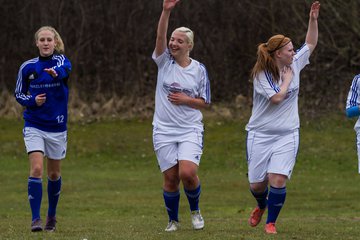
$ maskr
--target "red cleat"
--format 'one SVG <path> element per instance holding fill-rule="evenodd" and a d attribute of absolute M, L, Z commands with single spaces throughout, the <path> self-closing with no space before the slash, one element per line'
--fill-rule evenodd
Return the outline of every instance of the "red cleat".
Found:
<path fill-rule="evenodd" d="M 277 234 L 276 227 L 275 228 L 275 223 L 269 223 L 265 225 L 265 232 L 268 234 Z"/>
<path fill-rule="evenodd" d="M 248 221 L 249 225 L 252 227 L 253 227 L 257 226 L 260 222 L 263 214 L 265 212 L 265 208 L 263 209 L 261 209 L 257 206 L 252 212 Z"/>

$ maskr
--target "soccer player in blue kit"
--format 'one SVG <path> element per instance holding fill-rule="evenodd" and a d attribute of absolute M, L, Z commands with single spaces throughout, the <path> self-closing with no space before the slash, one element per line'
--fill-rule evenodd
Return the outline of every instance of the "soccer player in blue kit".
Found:
<path fill-rule="evenodd" d="M 252 115 L 246 127 L 247 135 L 247 145 L 248 177 L 250 185 L 250 190 L 257 202 L 257 207 L 253 210 L 249 219 L 249 225 L 253 227 L 258 225 L 264 212 L 268 207 L 268 215 L 264 231 L 269 234 L 277 234 L 275 223 L 285 201 L 286 193 L 286 182 L 291 176 L 295 164 L 299 141 L 299 128 L 298 99 L 300 79 L 300 72 L 309 62 L 309 58 L 317 44 L 318 38 L 318 25 L 317 21 L 321 4 L 317 1 L 312 4 L 309 16 L 309 23 L 305 43 L 295 54 L 291 39 L 282 35 L 274 35 L 265 43 L 259 44 L 257 52 L 257 61 L 253 68 L 251 75 L 254 87 Z"/>
<path fill-rule="evenodd" d="M 45 157 L 47 157 L 47 175 L 48 181 L 47 188 L 49 205 L 48 210 L 45 228 L 46 231 L 54 231 L 56 224 L 56 211 L 61 189 L 61 170 L 60 166 L 61 160 L 65 158 L 67 146 L 67 129 L 68 81 L 71 65 L 70 61 L 63 55 L 64 51 L 64 44 L 58 32 L 53 27 L 45 26 L 39 29 L 35 34 L 35 43 L 39 51 L 39 56 L 23 63 L 20 67 L 18 74 L 15 92 L 16 99 L 22 106 L 27 107 L 23 114 L 25 122 L 23 132 L 24 140 L 30 163 L 30 175 L 28 179 L 28 198 L 32 214 L 31 231 L 35 232 L 43 230 L 42 221 L 40 217 L 40 210 L 42 198 L 42 188 L 43 162 Z"/>
<path fill-rule="evenodd" d="M 189 28 L 181 27 L 174 30 L 167 47 L 167 36 L 168 24 L 171 11 L 180 0 L 164 0 L 162 13 L 158 24 L 156 44 L 152 57 L 158 68 L 158 73 L 155 97 L 155 111 L 153 121 L 153 142 L 155 151 L 160 169 L 163 174 L 163 195 L 165 204 L 169 217 L 169 221 L 165 231 L 170 232 L 178 230 L 179 226 L 178 213 L 180 196 L 179 185 L 181 181 L 190 206 L 192 225 L 195 230 L 204 228 L 204 219 L 200 213 L 199 202 L 201 187 L 197 173 L 203 146 L 203 131 L 202 114 L 199 109 L 207 107 L 210 103 L 210 85 L 206 69 L 201 63 L 189 57 L 190 52 L 194 45 L 194 34 Z"/>

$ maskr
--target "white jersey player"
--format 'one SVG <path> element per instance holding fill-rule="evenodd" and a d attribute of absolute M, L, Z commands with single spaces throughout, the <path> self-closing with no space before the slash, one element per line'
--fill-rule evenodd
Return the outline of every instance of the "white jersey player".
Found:
<path fill-rule="evenodd" d="M 158 67 L 158 72 L 155 101 L 155 111 L 153 121 L 153 142 L 159 166 L 164 178 L 163 189 L 163 195 L 169 218 L 168 224 L 165 231 L 176 231 L 179 227 L 178 212 L 180 196 L 179 186 L 181 181 L 190 206 L 193 229 L 204 229 L 204 219 L 200 213 L 199 202 L 201 188 L 197 172 L 203 148 L 203 131 L 202 114 L 199 109 L 207 107 L 210 103 L 210 86 L 206 68 L 200 63 L 188 56 L 194 45 L 194 34 L 189 28 L 181 27 L 174 30 L 171 36 L 168 46 L 166 37 L 171 10 L 175 7 L 179 0 L 164 0 L 162 13 L 158 24 L 156 44 L 152 57 Z"/>
<path fill-rule="evenodd" d="M 360 108 L 359 110 L 360 102 L 360 75 L 356 75 L 353 80 L 348 94 L 346 105 L 346 113 L 347 117 L 351 118 L 352 117 L 358 117 L 360 114 Z M 358 170 L 360 174 L 360 118 L 358 118 L 354 127 L 355 133 L 356 131 L 357 143 L 358 164 Z"/>
<path fill-rule="evenodd" d="M 247 149 L 248 175 L 251 191 L 258 204 L 251 214 L 249 221 L 250 226 L 254 227 L 258 225 L 264 212 L 268 207 L 268 216 L 265 227 L 266 234 L 277 234 L 275 222 L 285 201 L 286 193 L 286 182 L 290 177 L 294 167 L 299 143 L 299 129 L 298 98 L 300 79 L 300 72 L 309 62 L 309 57 L 317 44 L 318 36 L 318 26 L 317 21 L 320 7 L 320 3 L 316 1 L 311 6 L 309 23 L 305 43 L 295 54 L 291 39 L 282 35 L 274 35 L 265 43 L 258 45 L 257 61 L 252 71 L 252 77 L 254 89 L 252 115 L 246 127 L 247 133 Z M 268 183 L 271 188 L 268 190 Z"/>

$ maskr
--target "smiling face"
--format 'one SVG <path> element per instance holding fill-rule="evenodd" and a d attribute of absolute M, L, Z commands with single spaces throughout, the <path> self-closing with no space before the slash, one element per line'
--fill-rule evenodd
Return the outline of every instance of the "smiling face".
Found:
<path fill-rule="evenodd" d="M 48 30 L 43 30 L 38 33 L 36 41 L 36 46 L 38 47 L 40 56 L 45 57 L 52 55 L 54 51 L 56 43 L 55 36 L 55 35 L 52 31 Z"/>
<path fill-rule="evenodd" d="M 175 59 L 180 58 L 186 56 L 188 56 L 192 46 L 189 42 L 189 40 L 186 34 L 182 32 L 176 31 L 175 30 L 172 34 L 172 35 L 169 42 L 169 46 L 170 52 Z"/>
<path fill-rule="evenodd" d="M 292 64 L 293 60 L 293 58 L 295 54 L 292 42 L 287 43 L 285 46 L 280 49 L 276 51 L 276 57 L 279 64 L 283 66 L 288 66 Z"/>

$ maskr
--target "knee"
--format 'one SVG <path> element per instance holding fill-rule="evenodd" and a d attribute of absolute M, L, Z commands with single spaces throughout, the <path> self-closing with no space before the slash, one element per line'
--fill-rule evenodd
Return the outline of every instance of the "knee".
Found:
<path fill-rule="evenodd" d="M 175 175 L 171 175 L 173 176 L 166 176 L 164 180 L 164 189 L 168 191 L 174 191 L 178 190 L 180 181 L 179 177 Z"/>
<path fill-rule="evenodd" d="M 250 184 L 250 188 L 252 192 L 257 193 L 262 193 L 266 190 L 267 186 L 267 182 L 266 181 L 264 182 L 258 183 L 254 183 Z"/>
<path fill-rule="evenodd" d="M 271 183 L 270 185 L 275 188 L 284 188 L 286 185 L 286 180 L 277 180 L 279 181 L 275 181 L 271 182 Z"/>
<path fill-rule="evenodd" d="M 286 186 L 287 176 L 278 174 L 269 174 L 269 181 L 271 186 L 277 188 L 282 188 Z"/>
<path fill-rule="evenodd" d="M 184 185 L 185 186 L 191 186 L 196 185 L 197 180 L 197 176 L 195 171 L 184 171 L 180 172 L 180 178 Z"/>
<path fill-rule="evenodd" d="M 38 164 L 37 165 L 33 165 L 30 172 L 31 177 L 42 178 L 43 173 L 43 169 L 42 165 Z"/>
<path fill-rule="evenodd" d="M 48 172 L 48 177 L 51 181 L 55 181 L 59 179 L 61 175 L 60 172 L 54 171 L 52 172 Z"/>

